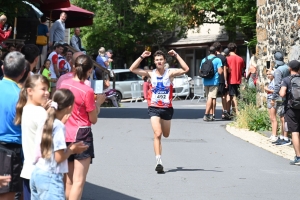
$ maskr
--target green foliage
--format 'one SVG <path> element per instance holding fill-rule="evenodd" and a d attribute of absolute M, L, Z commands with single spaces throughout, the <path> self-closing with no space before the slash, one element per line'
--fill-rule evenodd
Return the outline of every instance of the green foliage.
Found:
<path fill-rule="evenodd" d="M 252 131 L 262 131 L 271 130 L 271 123 L 269 117 L 268 111 L 265 109 L 258 109 L 256 106 L 256 88 L 250 88 L 245 85 L 242 85 L 240 92 L 241 92 L 240 98 L 238 99 L 239 115 L 235 118 L 236 123 L 239 128 L 246 128 Z"/>
<path fill-rule="evenodd" d="M 4 0 L 0 1 L 0 15 L 5 14 L 7 17 L 7 22 L 12 25 L 14 24 L 14 18 L 18 16 L 26 16 L 27 13 L 30 8 L 28 5 L 22 2 L 24 0 Z"/>
<path fill-rule="evenodd" d="M 179 34 L 184 34 L 187 28 L 192 28 L 200 25 L 206 22 L 211 23 L 219 23 L 225 26 L 231 41 L 234 41 L 236 36 L 236 32 L 239 31 L 245 34 L 248 41 L 255 37 L 256 17 L 256 0 L 245 0 L 241 1 L 237 0 L 205 0 L 207 1 L 192 0 L 139 0 L 139 4 L 133 8 L 135 12 L 142 14 L 148 14 L 149 16 L 148 22 L 160 24 L 167 30 L 175 30 L 175 26 Z"/>

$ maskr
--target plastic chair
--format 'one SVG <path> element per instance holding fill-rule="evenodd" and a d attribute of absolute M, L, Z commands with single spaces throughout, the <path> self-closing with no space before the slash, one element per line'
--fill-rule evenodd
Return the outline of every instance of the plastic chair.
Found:
<path fill-rule="evenodd" d="M 204 100 L 205 98 L 205 93 L 204 89 L 203 80 L 201 77 L 197 76 L 195 76 L 193 80 L 194 80 L 194 88 L 193 86 L 194 91 L 194 95 L 191 101 L 193 101 L 195 97 L 199 97 L 198 102 L 203 98 Z"/>

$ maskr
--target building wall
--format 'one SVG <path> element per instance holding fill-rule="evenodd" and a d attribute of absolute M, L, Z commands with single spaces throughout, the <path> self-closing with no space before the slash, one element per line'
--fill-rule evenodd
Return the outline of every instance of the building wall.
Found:
<path fill-rule="evenodd" d="M 284 53 L 285 57 L 284 59 L 286 63 L 287 62 L 294 59 L 299 60 L 300 58 L 300 45 L 299 41 L 300 31 L 300 18 L 298 12 L 300 4 L 300 0 L 257 0 L 257 5 L 258 7 L 256 19 L 257 19 L 257 28 L 256 26 L 257 37 L 258 45 L 257 43 L 256 51 L 259 79 L 257 86 L 258 91 L 257 96 L 257 106 L 262 106 L 266 100 L 266 94 L 264 91 L 264 86 L 268 81 L 266 77 L 266 69 L 267 61 L 271 61 L 270 62 L 271 69 L 275 65 L 273 56 L 276 51 L 280 51 Z"/>

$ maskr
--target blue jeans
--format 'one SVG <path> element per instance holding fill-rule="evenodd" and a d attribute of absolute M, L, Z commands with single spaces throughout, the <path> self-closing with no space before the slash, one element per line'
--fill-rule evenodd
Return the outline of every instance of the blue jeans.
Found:
<path fill-rule="evenodd" d="M 51 172 L 45 171 L 36 167 L 31 176 L 30 182 L 31 194 L 31 200 L 65 200 L 65 196 L 63 178 L 63 174 L 56 174 Z"/>

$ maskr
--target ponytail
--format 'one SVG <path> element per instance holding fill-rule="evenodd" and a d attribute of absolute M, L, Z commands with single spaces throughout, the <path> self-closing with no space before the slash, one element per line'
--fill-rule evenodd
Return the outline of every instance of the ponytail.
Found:
<path fill-rule="evenodd" d="M 22 88 L 20 93 L 19 95 L 19 99 L 16 106 L 16 115 L 14 121 L 15 125 L 17 125 L 21 124 L 21 120 L 23 111 L 23 107 L 24 107 L 27 101 L 27 93 L 26 88 Z"/>
<path fill-rule="evenodd" d="M 40 146 L 41 148 L 41 152 L 42 158 L 50 159 L 52 151 L 52 135 L 54 119 L 56 118 L 55 112 L 55 108 L 51 107 L 50 108 L 48 112 L 48 117 L 47 117 L 43 130 L 43 132 Z"/>
<path fill-rule="evenodd" d="M 79 80 L 83 81 L 87 79 L 88 77 L 88 72 L 93 66 L 93 62 L 91 58 L 86 55 L 81 55 L 77 57 L 75 61 L 75 69 L 76 69 L 75 73 Z"/>

